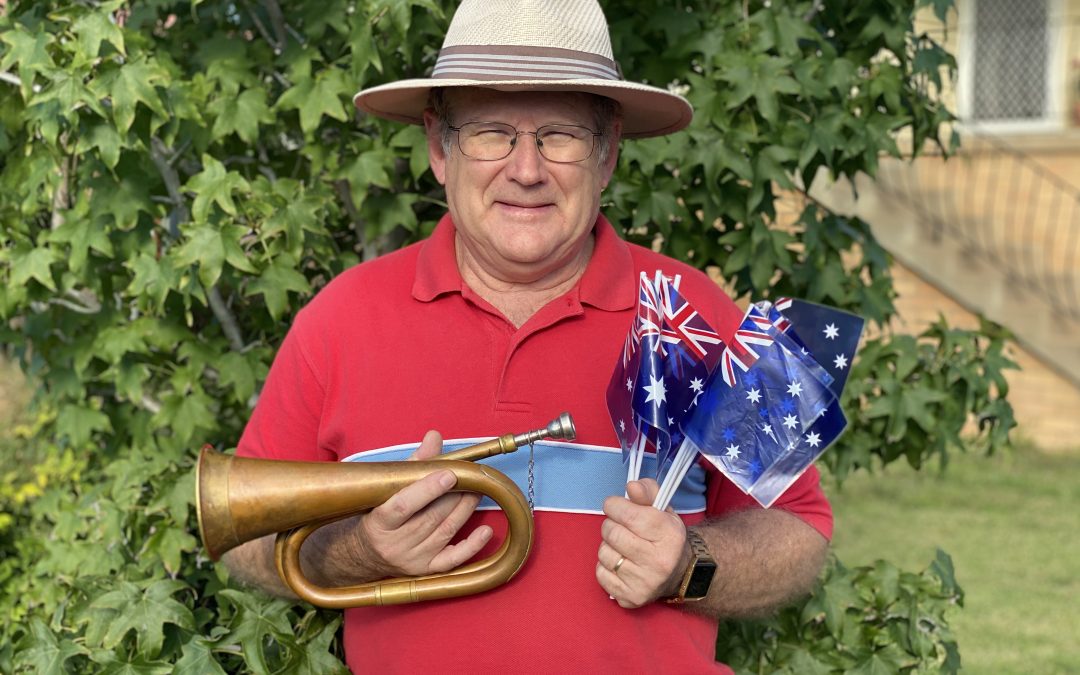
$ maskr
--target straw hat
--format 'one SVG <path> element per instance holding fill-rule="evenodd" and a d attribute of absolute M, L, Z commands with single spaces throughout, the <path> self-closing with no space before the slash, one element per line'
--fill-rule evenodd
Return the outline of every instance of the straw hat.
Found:
<path fill-rule="evenodd" d="M 377 116 L 406 123 L 420 124 L 431 87 L 483 87 L 506 91 L 565 91 L 588 92 L 611 98 L 622 105 L 623 137 L 659 136 L 677 131 L 690 124 L 693 112 L 686 99 L 662 89 L 620 79 L 620 70 L 613 57 L 607 23 L 597 0 L 464 0 L 454 16 L 430 78 L 403 80 L 362 90 L 353 97 L 357 108 Z"/>

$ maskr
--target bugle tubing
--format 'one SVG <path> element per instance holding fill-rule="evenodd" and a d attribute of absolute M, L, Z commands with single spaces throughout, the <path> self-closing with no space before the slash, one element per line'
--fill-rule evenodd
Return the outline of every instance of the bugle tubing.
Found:
<path fill-rule="evenodd" d="M 314 605 L 331 608 L 397 604 L 461 596 L 481 592 L 505 583 L 519 571 L 532 548 L 533 522 L 525 497 L 511 479 L 493 468 L 468 461 L 512 451 L 521 446 L 545 438 L 574 439 L 574 429 L 571 417 L 565 413 L 544 428 L 518 435 L 510 434 L 428 460 L 403 462 L 298 462 L 242 458 L 203 449 L 196 470 L 196 501 L 201 538 L 212 559 L 245 542 L 276 532 L 275 563 L 282 579 L 300 598 Z M 454 492 L 476 492 L 489 496 L 504 512 L 508 522 L 507 535 L 494 555 L 440 575 L 397 578 L 338 588 L 318 587 L 302 574 L 299 553 L 305 539 L 321 526 L 377 507 L 403 488 L 436 471 L 450 469 L 457 478 Z"/>

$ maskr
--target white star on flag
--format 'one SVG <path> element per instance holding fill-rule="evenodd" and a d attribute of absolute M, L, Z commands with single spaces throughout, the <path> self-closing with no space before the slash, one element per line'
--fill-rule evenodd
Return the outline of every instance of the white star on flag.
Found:
<path fill-rule="evenodd" d="M 788 415 L 784 417 L 784 421 L 783 423 L 786 428 L 795 428 L 797 425 L 797 417 L 794 415 Z"/>
<path fill-rule="evenodd" d="M 820 436 L 815 432 L 811 432 L 806 436 L 806 440 L 809 445 L 816 448 L 820 443 Z"/>
<path fill-rule="evenodd" d="M 835 324 L 831 323 L 827 324 L 823 332 L 826 338 L 831 340 L 837 338 L 839 333 L 838 329 Z"/>
<path fill-rule="evenodd" d="M 800 396 L 802 389 L 802 385 L 799 381 L 794 381 L 789 384 L 787 391 L 790 394 L 794 397 Z"/>
<path fill-rule="evenodd" d="M 652 401 L 658 408 L 666 399 L 666 390 L 662 376 L 658 381 L 650 373 L 650 384 L 643 387 L 649 394 L 646 399 L 645 403 Z"/>
<path fill-rule="evenodd" d="M 732 444 L 726 448 L 726 457 L 733 460 L 739 458 L 740 454 L 739 450 L 739 446 Z"/>
<path fill-rule="evenodd" d="M 667 420 L 669 426 L 671 426 L 675 423 L 673 418 L 672 417 L 668 417 Z"/>
<path fill-rule="evenodd" d="M 838 369 L 844 369 L 847 365 L 847 359 L 845 355 L 840 354 L 835 357 L 834 362 L 834 367 Z"/>
<path fill-rule="evenodd" d="M 632 391 L 633 386 L 633 382 L 631 378 L 628 378 L 626 382 L 626 387 L 628 391 Z"/>
<path fill-rule="evenodd" d="M 619 421 L 620 432 L 625 432 L 626 428 L 625 421 L 621 419 Z"/>
<path fill-rule="evenodd" d="M 760 400 L 761 396 L 760 392 L 756 387 L 747 392 L 746 398 L 756 405 Z"/>
<path fill-rule="evenodd" d="M 763 424 L 762 430 L 771 437 L 775 440 L 774 433 L 771 424 Z"/>
<path fill-rule="evenodd" d="M 691 379 L 690 386 L 691 390 L 700 394 L 703 390 L 703 381 L 699 378 L 695 378 L 697 377 Z"/>

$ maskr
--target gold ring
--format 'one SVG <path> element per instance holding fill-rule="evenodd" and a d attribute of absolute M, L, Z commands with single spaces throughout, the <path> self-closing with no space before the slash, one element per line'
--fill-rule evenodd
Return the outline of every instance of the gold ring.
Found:
<path fill-rule="evenodd" d="M 612 569 L 613 573 L 617 574 L 620 568 L 626 560 L 624 556 L 620 556 L 619 560 L 617 561 Z"/>

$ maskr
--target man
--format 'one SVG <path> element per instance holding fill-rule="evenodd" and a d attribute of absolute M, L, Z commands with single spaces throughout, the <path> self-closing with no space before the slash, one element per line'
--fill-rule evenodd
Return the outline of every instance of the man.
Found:
<path fill-rule="evenodd" d="M 576 418 L 578 443 L 538 443 L 532 465 L 525 450 L 491 463 L 536 492 L 534 549 L 522 571 L 509 583 L 488 593 L 450 600 L 346 611 L 344 640 L 349 667 L 358 672 L 671 672 L 730 671 L 713 660 L 717 617 L 759 614 L 805 592 L 819 571 L 831 531 L 831 514 L 812 469 L 770 510 L 763 510 L 705 465 L 694 468 L 674 501 L 678 514 L 650 507 L 658 486 L 651 479 L 623 485 L 624 468 L 605 404 L 605 389 L 633 316 L 639 272 L 682 275 L 681 291 L 726 338 L 736 328 L 742 313 L 706 276 L 688 266 L 620 240 L 598 209 L 616 164 L 618 138 L 675 132 L 690 122 L 690 105 L 665 91 L 617 79 L 605 20 L 595 1 L 527 2 L 465 0 L 452 21 L 432 79 L 404 81 L 361 91 L 355 103 L 370 113 L 425 126 L 432 171 L 446 189 L 449 211 L 428 240 L 342 273 L 299 314 L 273 365 L 238 452 L 245 455 L 303 460 L 360 461 L 432 457 L 446 446 L 465 446 L 470 438 L 535 429 L 565 408 Z M 435 471 L 369 513 L 323 528 L 304 545 L 304 567 L 315 583 L 337 587 L 390 576 L 438 574 L 494 549 L 504 528 L 499 514 L 479 509 L 477 495 L 450 493 L 456 479 L 450 471 Z M 237 576 L 273 592 L 288 594 L 273 570 L 269 537 L 233 550 L 225 559 Z M 701 602 L 682 602 L 688 573 L 703 554 L 715 559 L 718 571 Z"/>

